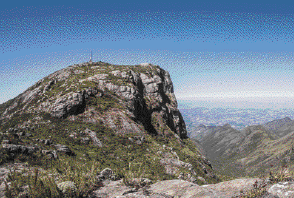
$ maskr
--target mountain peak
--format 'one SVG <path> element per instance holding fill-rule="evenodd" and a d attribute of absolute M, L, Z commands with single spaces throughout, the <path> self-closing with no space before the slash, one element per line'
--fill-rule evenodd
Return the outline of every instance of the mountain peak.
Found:
<path fill-rule="evenodd" d="M 226 124 L 221 127 L 223 128 L 232 128 L 230 124 L 228 123 L 226 123 Z"/>
<path fill-rule="evenodd" d="M 292 123 L 293 121 L 292 122 L 291 118 L 287 117 L 279 119 L 278 119 L 265 123 L 263 126 L 269 130 L 276 131 L 277 131 L 282 128 Z"/>
<path fill-rule="evenodd" d="M 284 120 L 289 121 L 293 121 L 290 119 L 292 118 L 286 117 L 284 118 L 282 119 Z"/>
<path fill-rule="evenodd" d="M 107 120 L 115 114 L 114 111 L 118 111 L 133 119 L 141 122 L 150 133 L 156 133 L 158 125 L 154 126 L 151 122 L 152 117 L 160 113 L 164 116 L 165 121 L 172 131 L 173 131 L 182 138 L 185 138 L 187 134 L 184 121 L 177 107 L 177 102 L 173 90 L 173 85 L 169 73 L 158 66 L 147 63 L 139 65 L 114 65 L 102 62 L 88 62 L 69 66 L 65 68 L 55 72 L 40 80 L 24 92 L 12 100 L 10 105 L 6 104 L 7 106 L 0 119 L 5 120 L 10 118 L 16 113 L 48 113 L 53 117 L 60 119 L 68 119 L 72 120 L 79 119 L 85 121 L 98 122 L 98 119 L 110 126 L 114 126 Z M 142 131 L 135 127 L 129 127 L 128 131 Z M 125 116 L 120 116 L 124 120 L 128 119 Z M 96 115 L 94 119 L 90 114 Z M 115 116 L 115 120 L 119 118 Z"/>

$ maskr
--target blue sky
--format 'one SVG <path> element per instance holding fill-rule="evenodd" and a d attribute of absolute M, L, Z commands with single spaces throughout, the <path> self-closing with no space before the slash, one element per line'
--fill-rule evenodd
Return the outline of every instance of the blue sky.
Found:
<path fill-rule="evenodd" d="M 15 97 L 37 81 L 55 71 L 76 63 L 89 61 L 90 51 L 93 51 L 93 60 L 107 62 L 114 64 L 137 64 L 145 62 L 156 64 L 169 71 L 174 84 L 175 94 L 180 104 L 191 102 L 196 106 L 217 107 L 294 108 L 294 53 L 293 46 L 294 19 L 293 15 L 294 3 L 279 1 L 224 1 L 220 0 L 200 1 L 155 1 L 149 0 L 144 2 L 134 1 L 57 1 L 53 0 L 48 2 L 38 1 L 12 1 L 0 5 L 0 104 Z"/>

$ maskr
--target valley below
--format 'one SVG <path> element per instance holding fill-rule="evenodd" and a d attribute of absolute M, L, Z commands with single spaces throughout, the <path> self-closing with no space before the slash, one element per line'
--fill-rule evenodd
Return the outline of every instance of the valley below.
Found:
<path fill-rule="evenodd" d="M 264 124 L 248 126 L 240 130 L 233 128 L 229 123 L 222 126 L 208 126 L 201 124 L 194 128 L 192 132 L 188 132 L 191 139 L 198 144 L 200 144 L 205 156 L 210 160 L 214 168 L 219 174 L 228 176 L 228 178 L 233 177 L 260 177 L 264 174 L 268 174 L 272 171 L 277 171 L 278 167 L 287 166 L 288 168 L 293 170 L 294 151 L 293 137 L 294 133 L 293 129 L 294 123 L 289 117 L 285 117 L 285 118 L 273 120 Z"/>

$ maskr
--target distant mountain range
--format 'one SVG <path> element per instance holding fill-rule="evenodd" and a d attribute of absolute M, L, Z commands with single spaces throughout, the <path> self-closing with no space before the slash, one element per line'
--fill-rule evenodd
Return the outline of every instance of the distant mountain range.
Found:
<path fill-rule="evenodd" d="M 192 132 L 197 130 L 197 126 L 201 124 L 208 126 L 221 126 L 228 123 L 235 129 L 240 130 L 248 126 L 262 124 L 266 123 L 273 120 L 280 119 L 287 117 L 294 119 L 293 114 L 294 116 L 294 109 L 282 109 L 278 110 L 270 109 L 253 109 L 247 108 L 249 109 L 227 108 L 214 108 L 196 107 L 187 109 L 179 108 L 185 121 L 188 135 Z M 179 106 L 183 106 L 180 103 Z"/>
<path fill-rule="evenodd" d="M 205 151 L 205 155 L 211 162 L 216 171 L 220 173 L 229 175 L 250 176 L 267 171 L 271 170 L 271 165 L 273 165 L 274 170 L 284 164 L 291 166 L 290 162 L 294 160 L 294 154 L 292 153 L 294 132 L 294 121 L 287 117 L 274 120 L 261 125 L 256 125 L 248 126 L 241 130 L 234 129 L 229 123 L 222 126 L 207 126 L 202 124 L 195 127 L 195 131 L 189 133 L 189 137 L 202 146 Z"/>

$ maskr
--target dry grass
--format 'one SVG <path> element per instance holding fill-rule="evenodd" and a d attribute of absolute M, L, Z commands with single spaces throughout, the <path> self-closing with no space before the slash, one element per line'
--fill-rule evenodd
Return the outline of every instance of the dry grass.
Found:
<path fill-rule="evenodd" d="M 262 181 L 259 185 L 257 181 L 253 185 L 253 189 L 243 192 L 244 191 L 240 191 L 240 195 L 232 198 L 253 198 L 260 197 L 265 194 L 268 188 L 274 184 L 281 182 L 288 181 L 294 178 L 294 171 L 289 172 L 288 166 L 287 165 L 283 165 L 277 172 L 273 172 L 275 173 L 270 172 L 269 175 L 264 175 L 261 177 Z M 268 184 L 266 181 L 268 177 L 269 181 Z"/>

